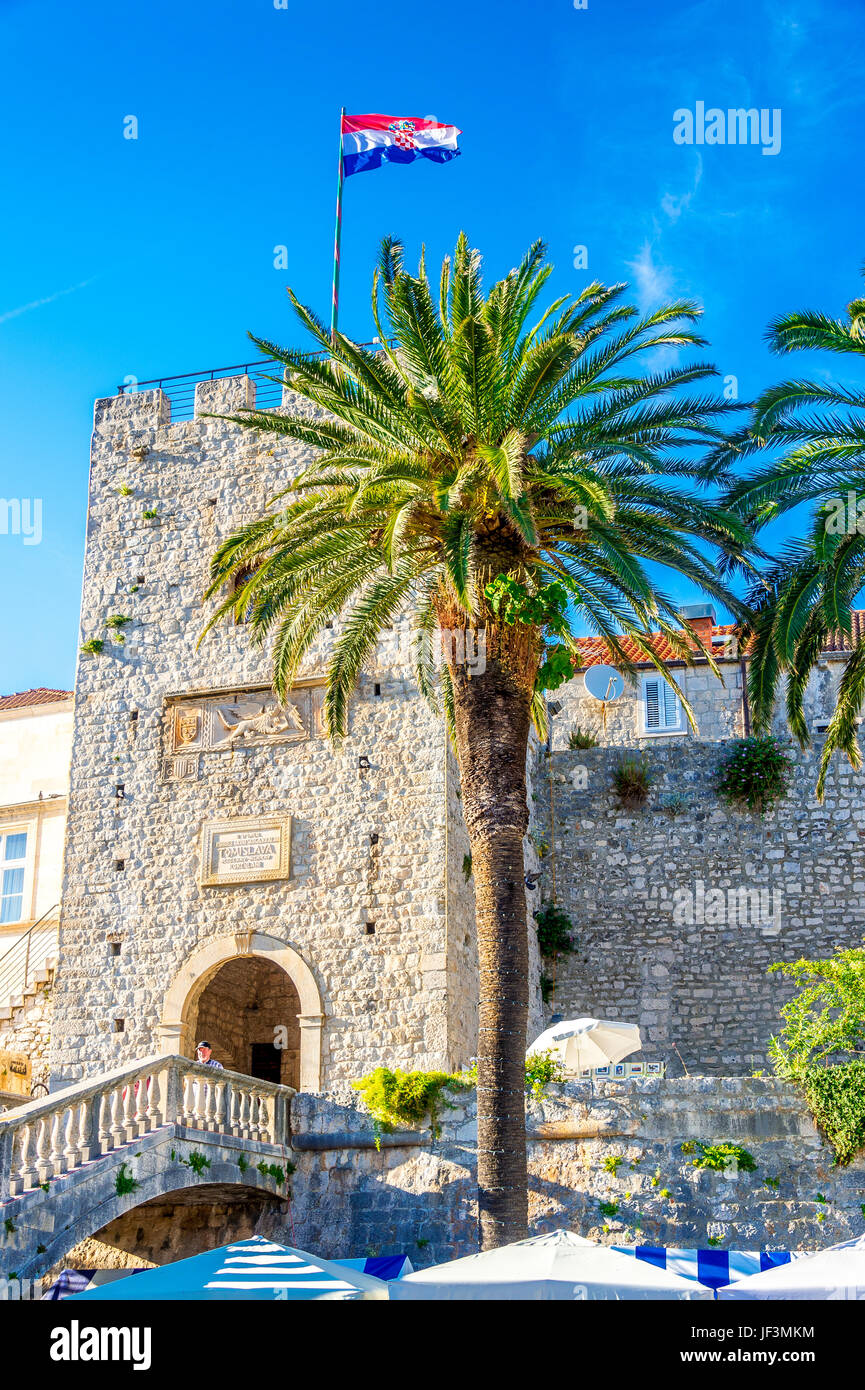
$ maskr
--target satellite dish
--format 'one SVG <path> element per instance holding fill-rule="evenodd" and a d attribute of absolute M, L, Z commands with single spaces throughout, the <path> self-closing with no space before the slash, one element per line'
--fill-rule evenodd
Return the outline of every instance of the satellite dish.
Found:
<path fill-rule="evenodd" d="M 588 693 L 601 702 L 607 704 L 619 698 L 624 693 L 624 679 L 620 672 L 613 667 L 605 664 L 597 664 L 587 668 L 584 674 L 585 685 Z"/>

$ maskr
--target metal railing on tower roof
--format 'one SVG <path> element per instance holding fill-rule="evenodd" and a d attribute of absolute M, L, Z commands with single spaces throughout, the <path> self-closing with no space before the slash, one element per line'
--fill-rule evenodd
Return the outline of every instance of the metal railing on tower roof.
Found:
<path fill-rule="evenodd" d="M 127 395 L 142 391 L 161 390 L 171 403 L 171 423 L 194 418 L 195 386 L 202 382 L 237 376 L 249 376 L 256 386 L 256 408 L 273 410 L 282 404 L 282 381 L 284 370 L 283 364 L 273 359 L 258 359 L 254 361 L 142 381 L 132 378 L 117 387 L 116 395 Z M 357 345 L 372 349 L 380 345 L 379 340 Z M 306 354 L 310 359 L 324 356 L 323 350 Z"/>

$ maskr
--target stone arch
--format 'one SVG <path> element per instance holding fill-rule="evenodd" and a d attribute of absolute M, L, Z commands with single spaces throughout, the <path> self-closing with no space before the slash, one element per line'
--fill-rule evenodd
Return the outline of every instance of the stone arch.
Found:
<path fill-rule="evenodd" d="M 263 958 L 282 969 L 292 982 L 300 1002 L 299 1024 L 300 1028 L 300 1087 L 302 1091 L 318 1092 L 321 1088 L 322 1031 L 325 1017 L 318 985 L 312 970 L 299 954 L 284 942 L 265 933 L 244 932 L 212 939 L 194 952 L 181 967 L 166 994 L 160 1023 L 157 1030 L 161 1052 L 166 1055 L 178 1054 L 190 1056 L 196 1040 L 191 1035 L 201 994 L 220 969 L 229 962 L 251 956 Z"/>

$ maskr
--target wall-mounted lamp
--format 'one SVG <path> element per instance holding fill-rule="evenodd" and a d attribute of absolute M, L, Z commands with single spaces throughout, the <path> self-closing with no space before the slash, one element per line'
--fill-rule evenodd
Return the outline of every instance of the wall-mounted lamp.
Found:
<path fill-rule="evenodd" d="M 120 783 L 115 785 L 115 797 L 119 800 L 125 799 L 125 789 L 124 784 Z"/>
<path fill-rule="evenodd" d="M 524 880 L 527 890 L 531 892 L 536 890 L 537 886 L 537 880 L 532 874 L 526 874 Z"/>
<path fill-rule="evenodd" d="M 366 755 L 361 755 L 359 758 L 359 770 L 369 770 L 371 765 L 369 759 Z"/>

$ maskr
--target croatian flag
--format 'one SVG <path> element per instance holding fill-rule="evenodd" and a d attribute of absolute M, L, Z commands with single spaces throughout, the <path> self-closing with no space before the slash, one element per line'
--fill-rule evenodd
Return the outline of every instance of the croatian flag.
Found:
<path fill-rule="evenodd" d="M 418 117 L 396 117 L 380 114 L 343 115 L 342 126 L 344 176 L 378 168 L 385 162 L 408 163 L 420 157 L 443 163 L 458 156 L 457 138 L 462 132 L 454 126 L 441 124 L 431 119 Z"/>

